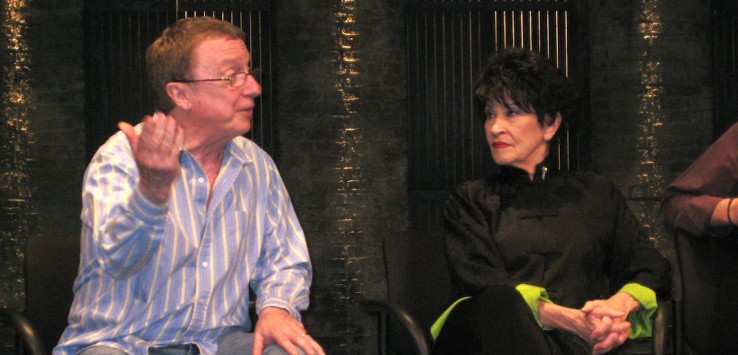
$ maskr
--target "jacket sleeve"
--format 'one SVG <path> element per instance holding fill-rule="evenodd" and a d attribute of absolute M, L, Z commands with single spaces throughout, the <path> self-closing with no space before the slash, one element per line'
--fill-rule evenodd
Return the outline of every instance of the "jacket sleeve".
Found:
<path fill-rule="evenodd" d="M 671 266 L 668 260 L 659 253 L 635 216 L 628 207 L 622 193 L 610 182 L 610 193 L 612 200 L 614 222 L 611 251 L 607 256 L 606 271 L 610 281 L 609 288 L 611 294 L 616 293 L 627 284 L 636 283 L 653 290 L 659 299 L 670 299 L 671 281 Z"/>

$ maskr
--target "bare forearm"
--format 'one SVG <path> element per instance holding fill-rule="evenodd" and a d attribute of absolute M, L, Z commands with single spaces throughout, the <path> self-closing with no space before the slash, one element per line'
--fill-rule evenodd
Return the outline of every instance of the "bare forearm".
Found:
<path fill-rule="evenodd" d="M 720 201 L 716 206 L 711 216 L 710 221 L 710 226 L 716 227 L 734 225 L 738 224 L 738 201 L 730 202 L 732 198 L 725 198 Z"/>
<path fill-rule="evenodd" d="M 546 327 L 554 328 L 563 330 L 580 335 L 581 330 L 585 327 L 584 322 L 584 313 L 579 310 L 565 307 L 551 303 L 539 302 L 539 319 L 542 325 Z"/>

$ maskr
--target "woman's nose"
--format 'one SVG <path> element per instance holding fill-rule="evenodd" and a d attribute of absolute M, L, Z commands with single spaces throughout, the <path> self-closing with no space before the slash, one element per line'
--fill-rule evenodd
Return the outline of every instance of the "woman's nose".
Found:
<path fill-rule="evenodd" d="M 495 119 L 489 119 L 487 120 L 488 126 L 488 130 L 491 134 L 495 135 L 499 135 L 500 133 L 504 132 L 504 126 L 502 122 L 501 121 L 503 120 Z"/>

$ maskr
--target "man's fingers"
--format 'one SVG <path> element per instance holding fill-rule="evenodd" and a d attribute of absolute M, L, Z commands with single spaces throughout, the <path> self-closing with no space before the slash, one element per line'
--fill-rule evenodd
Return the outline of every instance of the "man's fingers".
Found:
<path fill-rule="evenodd" d="M 156 149 L 162 146 L 165 142 L 165 135 L 167 127 L 167 117 L 156 113 L 152 117 L 151 121 L 145 124 L 153 124 L 153 137 L 152 141 L 153 145 L 152 148 Z"/>
<path fill-rule="evenodd" d="M 280 334 L 272 337 L 272 344 L 275 344 L 281 347 L 287 354 L 292 355 L 297 355 L 298 353 L 297 349 L 296 340 L 293 340 L 286 336 Z M 253 354 L 256 355 L 256 353 Z"/>
<path fill-rule="evenodd" d="M 252 355 L 262 355 L 263 349 L 264 349 L 264 345 L 263 338 L 259 335 L 255 333 L 254 336 L 254 340 L 252 352 Z"/>
<path fill-rule="evenodd" d="M 167 156 L 177 155 L 178 157 L 181 146 L 178 142 L 178 133 L 181 129 L 173 118 L 161 115 L 158 119 L 162 122 L 157 123 L 156 132 L 153 139 L 155 143 L 154 150 L 159 152 Z"/>
<path fill-rule="evenodd" d="M 308 334 L 306 332 L 305 334 L 298 343 L 301 349 L 308 355 L 325 355 L 325 353 L 321 346 Z"/>
<path fill-rule="evenodd" d="M 176 144 L 177 127 L 176 121 L 172 118 L 167 116 L 166 127 L 165 137 L 165 141 L 169 146 L 174 147 L 178 147 Z"/>

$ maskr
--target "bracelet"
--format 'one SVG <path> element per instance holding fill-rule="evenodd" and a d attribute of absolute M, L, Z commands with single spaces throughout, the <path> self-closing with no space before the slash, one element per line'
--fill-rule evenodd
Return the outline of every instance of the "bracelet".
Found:
<path fill-rule="evenodd" d="M 732 203 L 735 198 L 731 198 L 729 201 L 727 208 L 727 217 L 728 221 L 731 226 L 735 226 L 731 218 L 731 214 L 730 212 Z"/>

